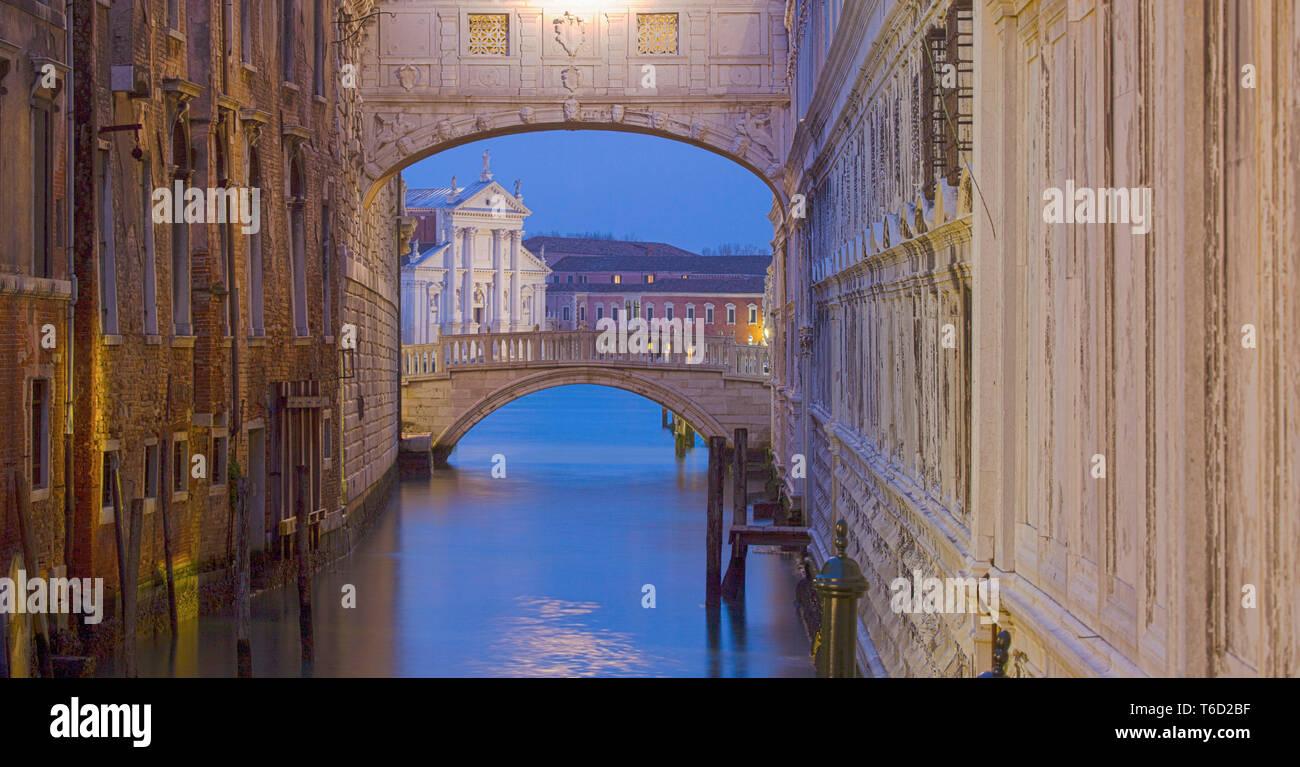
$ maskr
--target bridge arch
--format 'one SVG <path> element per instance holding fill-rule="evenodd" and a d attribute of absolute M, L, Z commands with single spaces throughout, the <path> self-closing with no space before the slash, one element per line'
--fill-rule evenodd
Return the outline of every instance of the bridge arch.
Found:
<path fill-rule="evenodd" d="M 760 166 L 768 157 L 776 157 L 766 151 L 754 152 L 749 149 L 752 140 L 733 129 L 705 128 L 697 122 L 685 123 L 677 116 L 660 118 L 651 113 L 630 113 L 620 122 L 588 116 L 584 119 L 524 120 L 517 110 L 493 116 L 497 127 L 479 129 L 480 117 L 463 119 L 454 123 L 447 117 L 443 126 L 427 126 L 380 145 L 365 167 L 366 178 L 363 204 L 367 206 L 385 184 L 404 169 L 426 158 L 461 145 L 489 138 L 533 132 L 564 130 L 593 130 L 638 133 L 692 145 L 728 159 L 747 169 L 766 185 L 783 209 L 788 202 L 781 188 L 780 174 L 783 166 L 775 159 Z M 554 108 L 542 107 L 539 112 L 559 112 L 563 107 Z M 670 127 L 655 127 L 656 121 Z"/>
<path fill-rule="evenodd" d="M 507 404 L 535 392 L 567 385 L 586 384 L 601 385 L 624 390 L 646 397 L 686 419 L 702 437 L 728 436 L 728 429 L 717 419 L 683 392 L 670 385 L 624 369 L 613 369 L 593 365 L 566 367 L 538 372 L 515 379 L 495 389 L 464 411 L 432 441 L 432 450 L 441 458 L 445 458 L 459 440 L 474 426 L 493 412 Z"/>

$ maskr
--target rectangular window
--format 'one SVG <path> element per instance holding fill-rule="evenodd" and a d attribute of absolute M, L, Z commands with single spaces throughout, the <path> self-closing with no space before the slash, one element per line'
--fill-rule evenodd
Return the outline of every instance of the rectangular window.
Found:
<path fill-rule="evenodd" d="M 695 321 L 695 309 L 693 305 L 687 305 L 686 314 L 687 320 L 691 321 Z"/>
<path fill-rule="evenodd" d="M 305 199 L 299 198 L 290 202 L 290 218 L 292 283 L 295 332 L 296 337 L 309 336 L 306 284 L 305 255 L 305 230 L 304 217 Z"/>
<path fill-rule="evenodd" d="M 332 222 L 330 212 L 330 207 L 327 203 L 322 206 L 322 299 L 323 335 L 332 335 L 331 299 L 332 291 L 332 284 L 331 254 L 333 249 L 332 232 Z"/>
<path fill-rule="evenodd" d="M 672 304 L 668 304 L 666 307 L 666 319 L 670 321 L 674 319 L 674 309 Z"/>
<path fill-rule="evenodd" d="M 118 335 L 115 250 L 115 223 L 110 153 L 102 150 L 99 154 L 99 164 L 100 200 L 98 229 L 100 234 L 99 243 L 99 293 L 100 305 L 101 333 L 108 335 Z"/>
<path fill-rule="evenodd" d="M 100 454 L 102 458 L 101 477 L 101 510 L 112 511 L 114 507 L 113 498 L 113 459 L 116 451 L 105 451 Z"/>
<path fill-rule="evenodd" d="M 141 229 L 143 244 L 143 295 L 144 329 L 147 335 L 158 335 L 154 230 L 152 215 L 152 185 L 151 166 L 148 160 L 141 162 L 141 199 L 142 209 Z"/>
<path fill-rule="evenodd" d="M 647 321 L 654 319 L 654 309 L 653 305 L 647 304 L 645 308 L 645 318 Z"/>
<path fill-rule="evenodd" d="M 30 414 L 32 459 L 31 459 L 30 488 L 34 490 L 47 489 L 50 485 L 50 400 L 51 388 L 49 379 L 38 378 L 31 381 L 31 409 Z"/>
<path fill-rule="evenodd" d="M 180 0 L 167 0 L 167 29 L 180 31 Z"/>
<path fill-rule="evenodd" d="M 253 17 L 252 0 L 240 0 L 241 59 L 244 63 L 252 64 L 253 58 L 253 30 L 254 26 Z"/>
<path fill-rule="evenodd" d="M 145 445 L 144 458 L 144 499 L 154 499 L 158 497 L 159 473 L 160 469 L 159 460 L 159 444 Z"/>
<path fill-rule="evenodd" d="M 281 0 L 281 34 L 282 44 L 281 48 L 282 64 L 282 74 L 284 82 L 293 83 L 295 66 L 294 58 L 294 43 L 297 38 L 297 32 L 293 10 L 295 6 L 294 0 Z"/>
<path fill-rule="evenodd" d="M 332 452 L 333 434 L 331 426 L 332 422 L 332 417 L 328 414 L 323 415 L 323 427 L 322 456 L 325 461 L 332 460 Z"/>
<path fill-rule="evenodd" d="M 570 307 L 564 305 L 563 310 L 563 320 L 568 321 L 570 318 Z"/>
<path fill-rule="evenodd" d="M 218 436 L 213 438 L 213 448 L 211 466 L 211 485 L 216 486 L 225 485 L 227 480 L 227 436 Z"/>
<path fill-rule="evenodd" d="M 749 312 L 749 316 L 748 321 L 749 324 L 757 324 L 757 307 L 751 304 L 748 308 Z"/>
<path fill-rule="evenodd" d="M 616 284 L 621 284 L 621 275 L 615 274 L 612 279 L 613 283 Z"/>
<path fill-rule="evenodd" d="M 649 274 L 645 275 L 645 282 L 648 283 L 653 283 L 654 281 L 654 275 L 652 274 Z"/>
<path fill-rule="evenodd" d="M 585 305 L 581 305 L 578 309 L 579 315 L 578 319 L 582 322 L 586 321 Z"/>
<path fill-rule="evenodd" d="M 48 110 L 35 107 L 32 111 L 33 227 L 34 243 L 32 273 L 37 278 L 51 278 L 53 273 L 53 253 L 51 212 L 53 191 L 51 118 Z"/>
<path fill-rule="evenodd" d="M 603 309 L 604 309 L 603 305 L 596 305 L 596 320 L 599 321 L 603 318 Z"/>
<path fill-rule="evenodd" d="M 637 54 L 642 55 L 676 55 L 678 51 L 678 13 L 637 13 L 636 17 L 637 23 Z"/>
<path fill-rule="evenodd" d="M 187 492 L 188 488 L 189 467 L 190 459 L 187 440 L 175 440 L 173 450 L 172 492 L 177 493 Z"/>
<path fill-rule="evenodd" d="M 735 324 L 735 306 L 727 306 L 727 324 L 731 325 Z"/>
<path fill-rule="evenodd" d="M 324 0 L 316 0 L 314 4 L 314 60 L 313 83 L 313 94 L 320 96 L 324 95 L 325 42 L 324 36 L 325 10 Z"/>
<path fill-rule="evenodd" d="M 571 275 L 567 275 L 567 283 L 573 283 L 573 275 L 569 274 Z"/>
<path fill-rule="evenodd" d="M 713 324 L 714 320 L 714 311 L 712 306 L 706 306 L 706 324 Z"/>
<path fill-rule="evenodd" d="M 468 17 L 468 54 L 473 55 L 509 55 L 509 14 L 478 14 L 470 13 Z"/>

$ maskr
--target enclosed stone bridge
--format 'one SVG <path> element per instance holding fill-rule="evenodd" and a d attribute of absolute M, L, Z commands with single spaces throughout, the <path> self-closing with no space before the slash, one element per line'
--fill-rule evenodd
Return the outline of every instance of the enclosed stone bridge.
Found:
<path fill-rule="evenodd" d="M 590 129 L 640 132 L 689 143 L 727 157 L 759 175 L 783 203 L 780 180 L 789 136 L 786 3 L 781 0 L 729 0 L 725 5 L 702 0 L 639 3 L 634 7 L 595 8 L 583 0 L 566 5 L 523 0 L 489 3 L 478 0 L 390 0 L 361 6 L 368 19 L 378 16 L 343 44 L 345 60 L 358 62 L 355 92 L 363 125 L 363 184 L 368 205 L 384 182 L 412 162 L 460 144 L 506 134 L 555 129 Z"/>
<path fill-rule="evenodd" d="M 673 411 L 704 437 L 732 435 L 736 428 L 747 428 L 749 443 L 759 449 L 770 444 L 770 367 L 767 346 L 737 344 L 731 337 L 705 338 L 703 351 L 684 349 L 638 353 L 597 351 L 598 332 L 581 330 L 445 336 L 434 344 L 402 346 L 402 418 L 404 435 L 428 435 L 435 459 L 444 460 L 460 438 L 482 419 L 509 402 L 544 389 L 575 384 L 603 385 L 637 393 Z"/>

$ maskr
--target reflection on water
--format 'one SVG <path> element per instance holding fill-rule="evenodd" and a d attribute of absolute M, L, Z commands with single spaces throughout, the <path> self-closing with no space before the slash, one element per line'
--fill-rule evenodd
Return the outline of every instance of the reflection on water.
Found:
<path fill-rule="evenodd" d="M 315 676 L 811 676 L 808 645 L 795 611 L 793 562 L 783 555 L 750 549 L 744 605 L 704 609 L 706 450 L 701 447 L 677 460 L 670 431 L 660 429 L 660 407 L 635 395 L 597 386 L 571 386 L 536 393 L 502 408 L 475 427 L 456 448 L 449 466 L 427 479 L 402 481 L 383 518 L 353 554 L 314 580 Z M 232 618 L 217 614 L 185 625 L 174 649 L 167 640 L 141 644 L 141 675 L 233 676 L 235 653 Z M 253 601 L 253 669 L 258 676 L 299 676 L 296 591 L 293 587 L 257 594 Z M 340 596 L 348 583 L 356 588 L 356 608 L 343 609 Z M 492 478 L 493 455 L 505 456 L 505 478 Z M 654 585 L 655 608 L 643 608 L 643 585 Z"/>

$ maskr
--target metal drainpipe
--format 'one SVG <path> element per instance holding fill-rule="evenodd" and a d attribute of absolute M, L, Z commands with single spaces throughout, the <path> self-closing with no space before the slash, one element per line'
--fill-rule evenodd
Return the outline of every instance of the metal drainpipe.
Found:
<path fill-rule="evenodd" d="M 65 6 L 65 55 L 68 68 L 64 91 L 66 128 L 65 133 L 65 247 L 71 291 L 67 312 L 67 338 L 65 342 L 66 376 L 64 452 L 65 464 L 64 527 L 64 564 L 67 577 L 71 577 L 71 557 L 73 544 L 74 486 L 73 472 L 74 418 L 74 390 L 75 308 L 78 290 L 75 268 L 74 226 L 75 192 L 74 168 L 75 137 L 73 80 L 76 69 L 73 65 L 74 52 L 72 2 L 68 0 Z"/>

